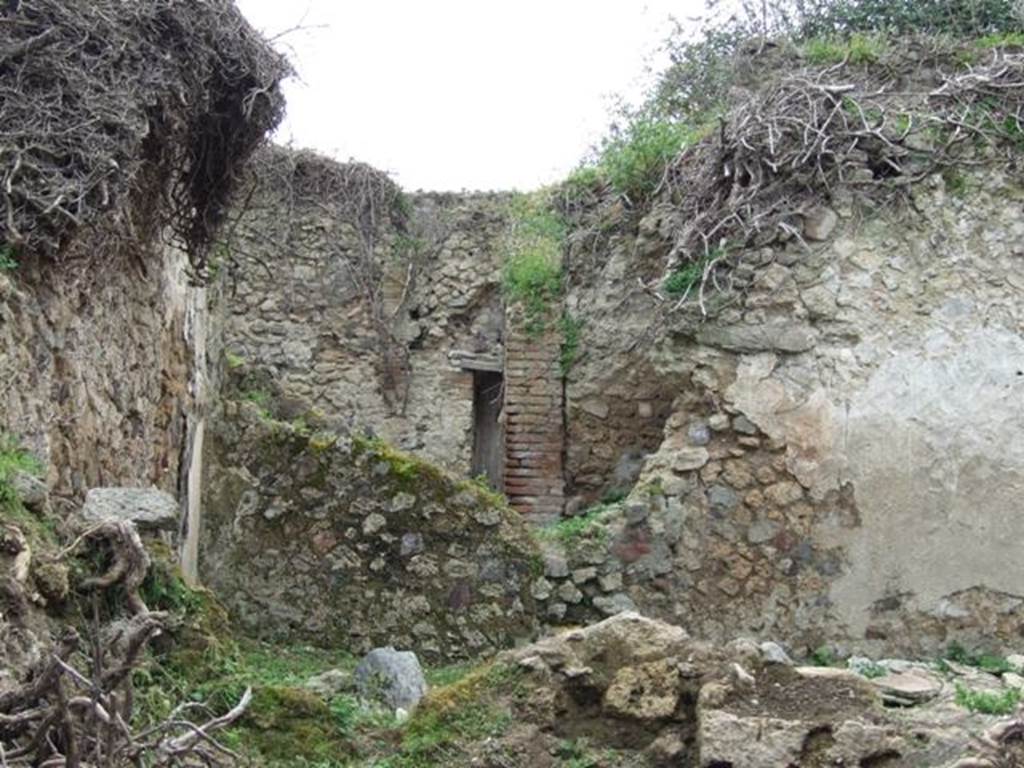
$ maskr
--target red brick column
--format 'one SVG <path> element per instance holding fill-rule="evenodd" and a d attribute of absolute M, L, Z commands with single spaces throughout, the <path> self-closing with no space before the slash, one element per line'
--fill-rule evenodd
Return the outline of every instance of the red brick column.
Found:
<path fill-rule="evenodd" d="M 528 334 L 513 317 L 507 317 L 505 352 L 505 394 L 504 398 L 505 430 L 505 493 L 512 507 L 537 522 L 545 522 L 562 516 L 564 501 L 563 459 L 564 439 L 563 408 L 564 389 L 560 367 L 561 337 L 557 325 L 549 321 L 547 330 L 540 334 Z"/>

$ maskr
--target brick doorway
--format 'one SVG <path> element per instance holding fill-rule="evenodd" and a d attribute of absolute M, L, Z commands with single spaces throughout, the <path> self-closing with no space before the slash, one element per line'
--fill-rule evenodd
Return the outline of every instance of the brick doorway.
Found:
<path fill-rule="evenodd" d="M 474 420 L 474 432 L 472 470 L 472 477 L 485 476 L 493 488 L 502 490 L 504 481 L 505 443 L 503 422 L 501 418 L 504 395 L 504 377 L 500 372 L 478 370 L 473 372 L 474 390 L 473 408 Z"/>

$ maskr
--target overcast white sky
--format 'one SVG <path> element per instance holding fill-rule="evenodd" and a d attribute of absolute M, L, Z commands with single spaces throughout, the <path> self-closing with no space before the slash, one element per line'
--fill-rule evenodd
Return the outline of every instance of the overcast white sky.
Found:
<path fill-rule="evenodd" d="M 301 77 L 286 87 L 290 113 L 276 140 L 313 148 L 342 160 L 357 158 L 389 172 L 407 189 L 529 189 L 564 177 L 607 126 L 610 94 L 636 94 L 646 59 L 668 32 L 668 15 L 684 18 L 700 12 L 702 0 L 308 0 L 237 0 L 239 7 L 255 26 L 271 37 L 295 25 L 315 27 L 287 35 L 278 42 L 289 50 Z"/>

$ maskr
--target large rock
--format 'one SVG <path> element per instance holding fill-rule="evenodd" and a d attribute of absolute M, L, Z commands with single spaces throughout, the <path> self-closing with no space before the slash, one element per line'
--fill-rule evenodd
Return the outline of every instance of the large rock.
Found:
<path fill-rule="evenodd" d="M 911 672 L 898 674 L 891 674 L 876 678 L 872 682 L 879 690 L 885 700 L 897 704 L 917 704 L 937 697 L 942 691 L 944 687 L 942 680 L 935 675 L 916 670 Z"/>
<path fill-rule="evenodd" d="M 100 522 L 106 520 L 131 521 L 142 531 L 176 530 L 179 523 L 180 511 L 178 502 L 169 494 L 154 488 L 132 488 L 113 487 L 109 488 L 95 488 L 88 491 L 81 514 L 87 522 Z"/>
<path fill-rule="evenodd" d="M 645 721 L 666 719 L 675 712 L 681 694 L 678 664 L 662 659 L 644 664 L 621 668 L 615 674 L 604 696 L 604 709 L 609 715 Z"/>
<path fill-rule="evenodd" d="M 391 647 L 373 649 L 364 657 L 355 670 L 355 679 L 357 691 L 362 699 L 385 706 L 392 710 L 411 710 L 426 694 L 427 686 L 422 669 L 416 654 L 409 651 L 398 651 Z"/>

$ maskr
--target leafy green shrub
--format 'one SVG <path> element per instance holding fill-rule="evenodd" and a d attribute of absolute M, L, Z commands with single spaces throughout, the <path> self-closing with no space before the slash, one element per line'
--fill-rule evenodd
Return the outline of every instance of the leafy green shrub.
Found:
<path fill-rule="evenodd" d="M 529 251 L 514 256 L 506 263 L 503 278 L 503 284 L 507 294 L 512 298 L 522 302 L 530 314 L 540 314 L 546 310 L 551 299 L 557 296 L 560 290 L 561 270 L 546 253 L 538 251 Z"/>
<path fill-rule="evenodd" d="M 1017 708 L 1021 701 L 1022 693 L 1019 689 L 1011 688 L 999 692 L 979 691 L 972 690 L 960 683 L 956 683 L 955 702 L 972 712 L 991 715 L 1006 715 L 1014 712 Z"/>
<path fill-rule="evenodd" d="M 632 117 L 623 128 L 614 130 L 600 149 L 599 167 L 614 190 L 636 202 L 643 200 L 656 190 L 668 163 L 679 154 L 684 147 L 696 142 L 706 133 L 706 129 L 696 129 L 683 122 L 641 113 Z"/>
<path fill-rule="evenodd" d="M 837 660 L 832 650 L 827 646 L 822 646 L 811 652 L 810 660 L 814 666 L 825 667 L 831 667 L 836 666 Z"/>
<path fill-rule="evenodd" d="M 908 34 L 945 34 L 957 37 L 970 37 L 1020 29 L 1021 21 L 1015 12 L 1013 0 L 819 0 L 809 3 L 798 0 L 775 0 L 771 3 L 772 13 L 789 15 L 794 31 L 803 37 L 825 34 L 849 35 L 858 32 L 879 31 L 897 35 Z"/>
<path fill-rule="evenodd" d="M 551 305 L 561 292 L 561 253 L 565 235 L 565 223 L 550 207 L 546 194 L 518 195 L 510 205 L 509 225 L 502 243 L 504 255 L 503 287 L 507 300 L 520 304 L 525 309 L 528 333 L 536 334 L 543 332 Z"/>
<path fill-rule="evenodd" d="M 562 193 L 571 201 L 577 201 L 599 193 L 603 186 L 608 182 L 602 168 L 597 165 L 591 165 L 583 164 L 572 171 L 562 183 Z"/>
<path fill-rule="evenodd" d="M 810 49 L 809 58 L 820 63 L 841 61 L 849 53 L 851 63 L 867 63 L 876 59 L 884 36 L 911 34 L 949 35 L 956 38 L 987 38 L 992 45 L 1014 44 L 1024 27 L 1021 17 L 1014 12 L 1014 0 L 766 0 L 739 0 L 738 4 L 709 0 L 701 28 L 694 34 L 692 25 L 678 22 L 663 46 L 671 64 L 657 76 L 641 109 L 650 115 L 696 124 L 707 121 L 719 107 L 736 77 L 738 52 L 749 49 L 749 41 L 786 39 Z"/>

